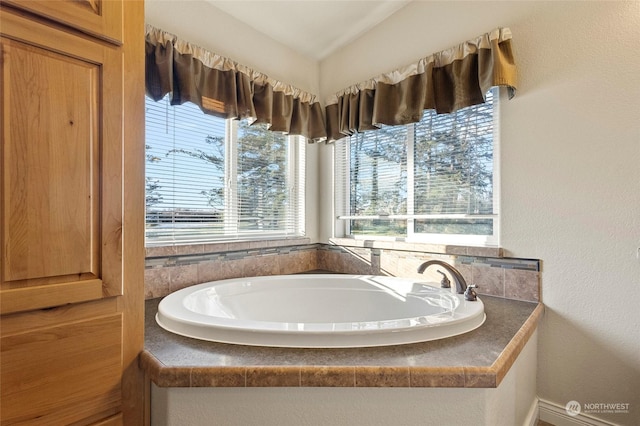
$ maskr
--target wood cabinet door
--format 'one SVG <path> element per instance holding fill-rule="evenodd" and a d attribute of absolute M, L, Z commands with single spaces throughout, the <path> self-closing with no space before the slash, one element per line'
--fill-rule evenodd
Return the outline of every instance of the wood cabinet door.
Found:
<path fill-rule="evenodd" d="M 0 398 L 1 404 L 0 425 L 48 425 L 90 424 L 108 418 L 120 418 L 122 409 L 122 391 L 121 387 L 122 363 L 122 338 L 123 314 L 117 310 L 116 297 L 104 300 L 63 306 L 44 311 L 34 311 L 3 316 L 0 337 Z"/>
<path fill-rule="evenodd" d="M 17 7 L 75 28 L 88 34 L 104 39 L 113 43 L 120 44 L 123 40 L 123 0 L 3 0 L 1 2 Z"/>
<path fill-rule="evenodd" d="M 1 183 L 0 264 L 0 313 L 4 314 L 103 298 L 122 294 L 122 153 L 123 69 L 121 49 L 113 45 L 98 43 L 57 30 L 6 11 L 0 11 L 1 27 L 1 64 L 0 68 L 2 145 L 0 156 Z"/>

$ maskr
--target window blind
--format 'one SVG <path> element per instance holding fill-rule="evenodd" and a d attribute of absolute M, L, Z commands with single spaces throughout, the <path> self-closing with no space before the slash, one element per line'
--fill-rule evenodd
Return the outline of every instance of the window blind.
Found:
<path fill-rule="evenodd" d="M 467 235 L 496 236 L 494 222 L 498 211 L 494 177 L 497 170 L 494 150 L 498 143 L 495 121 L 497 117 L 497 88 L 487 94 L 487 103 L 465 108 L 450 114 L 439 114 L 426 109 L 420 122 L 401 126 L 384 126 L 378 130 L 359 133 L 338 142 L 336 146 L 336 206 L 339 219 L 348 221 L 346 233 L 354 235 L 374 235 L 415 238 L 422 234 Z"/>
<path fill-rule="evenodd" d="M 350 138 L 349 160 L 350 164 L 349 177 L 349 216 L 363 216 L 363 219 L 355 219 L 350 222 L 352 232 L 377 233 L 385 235 L 395 235 L 404 233 L 406 229 L 402 222 L 390 222 L 384 219 L 375 218 L 367 219 L 366 216 L 378 216 L 401 215 L 407 213 L 407 128 L 403 126 L 385 126 L 374 132 L 356 134 Z"/>
<path fill-rule="evenodd" d="M 166 97 L 157 103 L 146 97 L 146 240 L 148 245 L 162 245 L 212 241 L 224 239 L 243 239 L 303 235 L 304 202 L 300 202 L 300 185 L 304 186 L 304 168 L 296 166 L 304 152 L 304 143 L 295 138 L 269 131 L 264 125 L 249 126 L 246 121 L 227 120 L 204 114 L 194 103 L 172 106 Z"/>
<path fill-rule="evenodd" d="M 493 129 L 494 117 L 493 92 L 489 91 L 486 103 L 462 109 L 454 113 L 437 115 L 433 110 L 426 110 L 420 122 L 414 124 L 414 175 L 414 215 L 443 215 L 449 217 L 435 218 L 420 218 L 415 220 L 415 232 L 420 233 L 471 234 L 491 235 L 493 220 L 489 218 L 473 218 L 472 215 L 490 215 L 494 214 L 493 191 Z M 456 215 L 465 217 L 456 219 Z"/>

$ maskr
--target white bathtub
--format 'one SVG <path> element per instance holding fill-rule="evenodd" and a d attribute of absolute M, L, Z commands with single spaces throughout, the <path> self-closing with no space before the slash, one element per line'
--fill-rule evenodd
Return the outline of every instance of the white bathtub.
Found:
<path fill-rule="evenodd" d="M 198 339 L 227 343 L 258 346 L 323 348 L 383 346 L 413 343 L 450 337 L 471 331 L 482 325 L 485 319 L 484 306 L 480 299 L 473 302 L 465 301 L 463 296 L 417 280 L 383 276 L 311 274 L 244 278 L 216 281 L 193 286 L 172 293 L 160 302 L 156 319 L 159 325 L 170 332 Z"/>

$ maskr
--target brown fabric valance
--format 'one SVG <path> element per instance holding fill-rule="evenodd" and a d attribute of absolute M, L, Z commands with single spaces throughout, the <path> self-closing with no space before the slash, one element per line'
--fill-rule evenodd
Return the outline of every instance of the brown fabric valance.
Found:
<path fill-rule="evenodd" d="M 432 109 L 440 113 L 448 113 L 466 107 L 484 102 L 487 91 L 494 86 L 507 86 L 510 97 L 514 96 L 516 85 L 516 71 L 511 46 L 511 31 L 507 28 L 501 28 L 447 50 L 429 56 L 400 70 L 385 74 L 346 89 L 336 94 L 327 102 L 326 111 L 327 137 L 330 142 L 358 132 L 376 129 L 381 125 L 399 125 L 420 121 L 424 109 Z"/>
<path fill-rule="evenodd" d="M 178 105 L 188 101 L 198 105 L 205 113 L 225 118 L 251 118 L 257 123 L 268 123 L 270 130 L 283 132 L 293 135 L 301 135 L 311 140 L 324 140 L 326 136 L 325 123 L 321 106 L 314 95 L 299 90 L 294 87 L 272 79 L 265 75 L 181 40 L 175 36 L 148 25 L 146 31 L 146 94 L 156 101 L 170 93 L 171 105 Z"/>

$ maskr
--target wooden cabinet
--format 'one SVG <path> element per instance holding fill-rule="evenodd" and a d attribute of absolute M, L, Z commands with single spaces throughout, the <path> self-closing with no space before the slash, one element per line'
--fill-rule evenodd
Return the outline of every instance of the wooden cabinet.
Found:
<path fill-rule="evenodd" d="M 121 258 L 122 164 L 122 120 L 113 119 L 121 116 L 123 97 L 122 88 L 122 56 L 119 47 L 95 43 L 10 14 L 3 14 L 2 61 L 3 152 L 2 161 L 3 185 L 3 219 L 2 298 L 0 307 L 3 314 L 122 294 Z"/>
<path fill-rule="evenodd" d="M 46 18 L 65 24 L 91 35 L 118 44 L 123 41 L 123 18 L 124 0 L 3 0 L 4 3 L 39 15 Z"/>
<path fill-rule="evenodd" d="M 0 126 L 1 132 L 0 175 L 0 424 L 143 424 L 143 382 L 136 358 L 142 347 L 143 324 L 144 94 L 144 54 L 143 5 L 141 1 L 4 1 L 0 2 Z M 98 18 L 89 18 L 92 9 Z"/>

